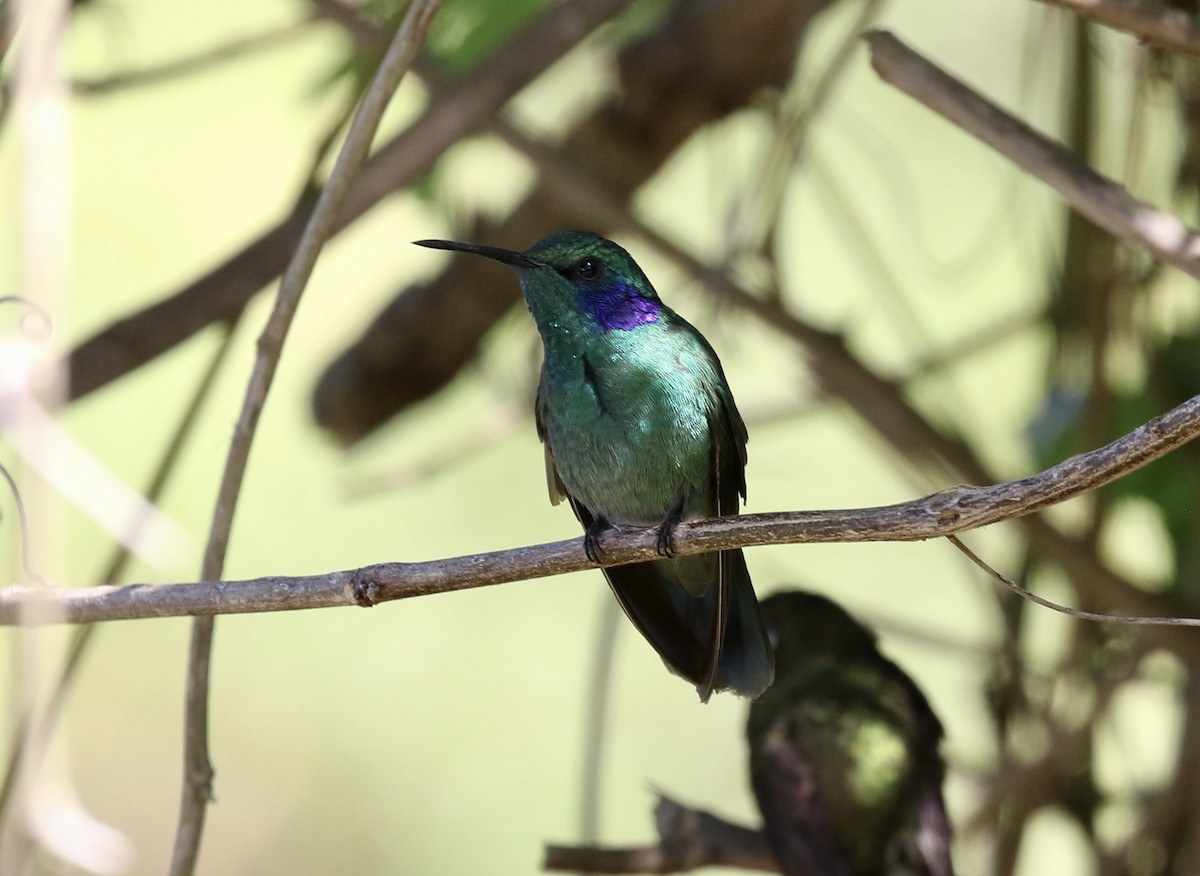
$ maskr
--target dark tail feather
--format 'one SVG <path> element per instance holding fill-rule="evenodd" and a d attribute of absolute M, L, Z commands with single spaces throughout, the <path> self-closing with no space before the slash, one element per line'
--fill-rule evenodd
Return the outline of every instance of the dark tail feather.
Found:
<path fill-rule="evenodd" d="M 692 596 L 679 584 L 680 576 L 695 574 L 697 557 L 659 560 L 604 569 L 606 577 L 626 614 L 671 670 L 696 685 L 703 701 L 715 690 L 730 690 L 744 697 L 755 698 L 770 685 L 773 675 L 773 656 L 758 614 L 757 603 L 741 551 L 727 551 L 722 554 L 720 564 L 724 587 L 716 579 L 702 596 Z M 723 602 L 726 607 L 726 619 L 719 616 Z M 724 621 L 723 639 L 717 628 Z"/>
<path fill-rule="evenodd" d="M 724 640 L 717 669 L 715 689 L 727 689 L 750 699 L 758 698 L 774 680 L 774 654 L 760 616 L 756 597 L 742 551 L 732 550 L 722 552 L 722 563 L 728 586 L 727 590 L 728 612 Z"/>

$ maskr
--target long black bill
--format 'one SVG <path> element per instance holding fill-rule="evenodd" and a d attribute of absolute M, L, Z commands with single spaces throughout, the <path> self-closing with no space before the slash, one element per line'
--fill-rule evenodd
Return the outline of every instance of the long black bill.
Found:
<path fill-rule="evenodd" d="M 471 243 L 431 239 L 426 239 L 413 242 L 417 245 L 430 248 L 473 253 L 507 264 L 520 268 L 536 268 L 545 267 L 544 263 L 529 258 L 518 252 L 501 248 Z"/>

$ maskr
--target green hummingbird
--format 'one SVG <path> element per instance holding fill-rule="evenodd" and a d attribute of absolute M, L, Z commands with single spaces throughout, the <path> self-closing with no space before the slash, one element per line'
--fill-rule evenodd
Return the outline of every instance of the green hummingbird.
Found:
<path fill-rule="evenodd" d="M 672 671 L 695 684 L 703 702 L 720 689 L 755 698 L 771 684 L 774 663 L 741 550 L 675 557 L 672 532 L 680 520 L 735 514 L 745 493 L 746 430 L 715 352 L 704 336 L 663 302 L 631 254 L 614 242 L 589 232 L 567 231 L 547 236 L 523 252 L 453 241 L 423 240 L 418 245 L 478 254 L 514 266 L 543 343 L 544 356 L 536 402 L 536 428 L 545 448 L 548 487 L 552 504 L 566 499 L 585 528 L 585 548 L 592 561 L 600 562 L 599 536 L 606 528 L 622 525 L 659 527 L 658 559 L 602 570 L 623 610 Z"/>
<path fill-rule="evenodd" d="M 923 694 L 908 675 L 879 652 L 873 633 L 828 598 L 799 590 L 770 595 L 760 606 L 775 653 L 776 683 L 750 707 L 747 727 L 751 781 L 769 841 L 784 876 L 952 876 L 950 828 L 942 795 L 944 764 L 938 751 L 943 728 Z"/>

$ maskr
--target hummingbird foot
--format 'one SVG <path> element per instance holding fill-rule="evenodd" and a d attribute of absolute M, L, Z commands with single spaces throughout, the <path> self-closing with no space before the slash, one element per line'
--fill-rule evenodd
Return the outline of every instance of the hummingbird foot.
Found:
<path fill-rule="evenodd" d="M 597 517 L 586 527 L 584 538 L 584 549 L 589 560 L 598 564 L 603 562 L 603 552 L 599 542 L 602 534 L 607 530 L 612 528 L 612 524 L 606 519 L 602 517 Z"/>
<path fill-rule="evenodd" d="M 658 528 L 656 543 L 656 551 L 659 556 L 673 558 L 676 554 L 674 531 L 677 526 L 682 520 L 683 498 L 681 497 L 667 517 Z"/>

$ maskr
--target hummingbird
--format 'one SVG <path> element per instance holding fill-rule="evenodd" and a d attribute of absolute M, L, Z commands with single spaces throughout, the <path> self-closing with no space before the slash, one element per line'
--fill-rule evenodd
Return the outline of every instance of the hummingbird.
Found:
<path fill-rule="evenodd" d="M 552 504 L 567 500 L 585 530 L 585 549 L 592 562 L 601 562 L 600 535 L 611 526 L 658 527 L 657 559 L 602 570 L 626 615 L 674 673 L 695 684 L 702 703 L 715 691 L 728 690 L 753 699 L 771 684 L 774 665 L 743 554 L 739 549 L 682 557 L 675 556 L 673 532 L 681 520 L 736 514 L 745 495 L 746 431 L 716 353 L 699 331 L 663 303 L 635 259 L 617 243 L 590 232 L 566 231 L 547 236 L 523 252 L 446 240 L 421 240 L 417 245 L 478 254 L 514 267 L 545 350 L 535 409 L 537 432 L 544 446 L 548 487 Z"/>
<path fill-rule="evenodd" d="M 950 850 L 951 831 L 942 795 L 944 764 L 938 751 L 943 732 L 939 720 L 912 678 L 879 652 L 873 633 L 831 600 L 817 594 L 796 590 L 772 594 L 760 606 L 775 654 L 776 681 L 750 708 L 747 726 L 751 782 L 764 822 L 766 835 L 784 876 L 954 876 Z"/>

